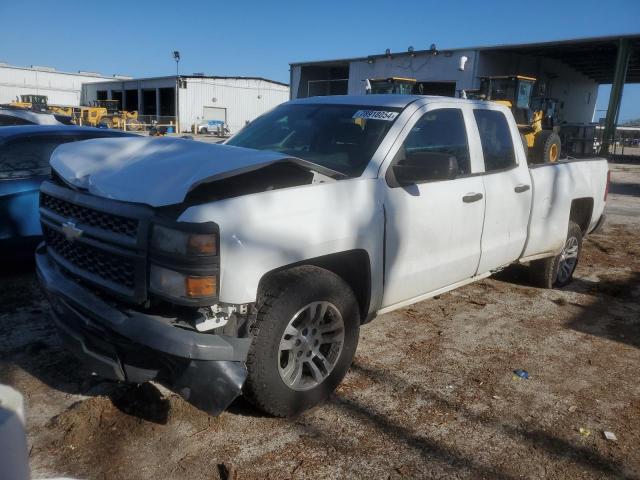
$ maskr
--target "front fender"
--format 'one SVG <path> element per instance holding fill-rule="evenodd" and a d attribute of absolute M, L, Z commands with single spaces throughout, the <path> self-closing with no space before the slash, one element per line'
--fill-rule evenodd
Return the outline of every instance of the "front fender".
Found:
<path fill-rule="evenodd" d="M 284 266 L 327 255 L 355 249 L 365 249 L 371 260 L 371 295 L 372 301 L 380 296 L 382 291 L 382 258 L 384 222 L 382 204 L 377 200 L 375 179 L 354 179 L 315 184 L 265 192 L 220 201 L 188 208 L 180 217 L 178 221 L 193 222 L 213 221 L 220 226 L 220 262 L 219 297 L 222 302 L 236 304 L 252 303 L 256 300 L 259 282 L 265 274 Z"/>

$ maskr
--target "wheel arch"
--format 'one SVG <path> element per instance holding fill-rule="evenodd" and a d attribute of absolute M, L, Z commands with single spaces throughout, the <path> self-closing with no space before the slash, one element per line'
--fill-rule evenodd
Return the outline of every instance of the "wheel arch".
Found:
<path fill-rule="evenodd" d="M 259 281 L 258 290 L 258 300 L 261 296 L 261 292 L 265 291 L 275 274 L 300 266 L 313 266 L 325 269 L 341 277 L 352 289 L 359 305 L 361 322 L 365 322 L 369 319 L 368 314 L 371 298 L 371 262 L 368 252 L 363 249 L 353 249 L 304 260 L 279 267 L 264 274 Z"/>
<path fill-rule="evenodd" d="M 570 215 L 569 219 L 579 225 L 583 235 L 586 234 L 592 218 L 594 203 L 594 199 L 589 197 L 574 199 L 571 204 Z"/>

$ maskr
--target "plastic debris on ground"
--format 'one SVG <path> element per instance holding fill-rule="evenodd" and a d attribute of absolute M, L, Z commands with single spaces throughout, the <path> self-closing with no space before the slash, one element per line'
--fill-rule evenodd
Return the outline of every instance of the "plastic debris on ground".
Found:
<path fill-rule="evenodd" d="M 513 372 L 517 377 L 528 380 L 530 377 L 529 378 L 529 374 L 526 370 L 520 369 L 518 369 Z"/>
<path fill-rule="evenodd" d="M 580 427 L 578 431 L 582 437 L 588 437 L 591 433 L 591 431 L 590 430 L 586 428 Z"/>
<path fill-rule="evenodd" d="M 616 435 L 612 432 L 608 431 L 604 431 L 603 433 L 605 438 L 608 440 L 613 441 L 617 441 L 617 439 Z"/>

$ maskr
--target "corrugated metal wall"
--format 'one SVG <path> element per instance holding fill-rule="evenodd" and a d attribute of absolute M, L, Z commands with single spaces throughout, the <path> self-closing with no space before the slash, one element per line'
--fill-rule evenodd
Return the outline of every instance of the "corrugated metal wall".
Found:
<path fill-rule="evenodd" d="M 46 95 L 50 104 L 72 105 L 76 106 L 80 105 L 82 84 L 87 83 L 104 81 L 107 77 L 91 76 L 76 74 L 0 65 L 0 103 L 9 103 L 21 95 L 28 94 Z"/>
<path fill-rule="evenodd" d="M 204 115 L 204 107 L 227 108 L 226 121 L 234 134 L 248 122 L 278 105 L 289 100 L 289 87 L 259 79 L 209 78 L 188 77 L 186 89 L 180 89 L 179 112 L 181 129 L 184 131 L 190 129 L 192 124 L 201 122 Z"/>
<path fill-rule="evenodd" d="M 365 61 L 354 61 L 350 63 L 348 93 L 352 95 L 365 94 L 365 80 L 373 78 L 402 77 L 414 78 L 421 82 L 456 82 L 456 90 L 468 89 L 473 87 L 473 72 L 475 52 L 467 50 L 453 51 L 451 55 L 443 54 L 435 56 L 427 53 L 418 54 L 414 57 L 404 56 L 390 58 L 377 58 L 375 62 L 371 64 Z M 466 56 L 468 60 L 464 71 L 458 71 L 459 62 L 461 56 Z"/>

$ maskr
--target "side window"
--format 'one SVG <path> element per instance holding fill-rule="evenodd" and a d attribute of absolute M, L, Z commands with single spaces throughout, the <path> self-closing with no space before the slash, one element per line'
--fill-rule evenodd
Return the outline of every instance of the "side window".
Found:
<path fill-rule="evenodd" d="M 484 158 L 485 168 L 486 172 L 510 168 L 516 166 L 516 161 L 513 143 L 510 129 L 506 118 L 503 113 L 495 110 L 475 109 L 474 114 L 478 126 Z"/>
<path fill-rule="evenodd" d="M 468 143 L 463 114 L 459 108 L 445 108 L 428 112 L 420 118 L 406 138 L 399 154 L 405 156 L 400 158 L 399 163 L 411 163 L 430 162 L 442 164 L 441 159 L 448 160 L 453 157 L 457 163 L 458 176 L 467 175 L 471 173 Z M 435 171 L 433 179 L 442 179 L 439 175 L 439 171 Z"/>
<path fill-rule="evenodd" d="M 75 140 L 71 137 L 66 136 L 36 137 L 31 136 L 27 138 L 20 138 L 11 140 L 0 149 L 0 179 L 5 178 L 22 178 L 40 175 L 47 175 L 50 170 L 49 162 L 51 154 L 55 148 L 61 144 Z"/>
<path fill-rule="evenodd" d="M 34 123 L 18 117 L 16 117 L 9 115 L 0 115 L 0 126 L 9 126 L 30 125 Z"/>

